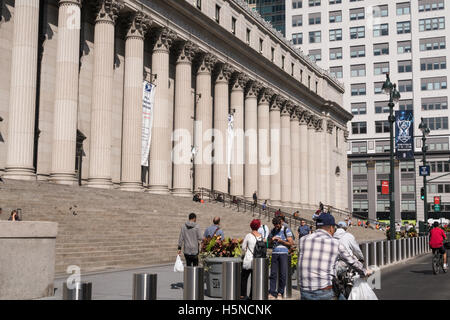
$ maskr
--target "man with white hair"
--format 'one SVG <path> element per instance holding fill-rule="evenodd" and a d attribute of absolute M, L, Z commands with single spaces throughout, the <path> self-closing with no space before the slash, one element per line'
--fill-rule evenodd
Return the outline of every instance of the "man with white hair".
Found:
<path fill-rule="evenodd" d="M 346 231 L 347 229 L 347 225 L 344 221 L 340 221 L 337 225 L 338 227 L 333 237 L 339 240 L 339 241 L 346 249 L 349 253 L 349 254 L 353 255 L 359 260 L 364 260 L 364 257 L 358 243 L 357 242 L 354 236 L 350 233 Z"/>

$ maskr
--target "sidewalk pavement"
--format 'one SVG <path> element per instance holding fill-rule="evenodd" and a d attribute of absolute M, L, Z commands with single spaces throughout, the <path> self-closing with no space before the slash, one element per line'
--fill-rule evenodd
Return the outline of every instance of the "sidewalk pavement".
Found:
<path fill-rule="evenodd" d="M 81 269 L 81 281 L 86 282 L 92 282 L 92 300 L 132 300 L 133 273 L 146 273 L 157 274 L 157 300 L 183 300 L 183 273 L 178 273 L 173 271 L 173 264 L 167 265 L 150 266 L 146 268 L 94 273 L 83 275 Z M 63 284 L 71 274 L 68 274 L 67 277 L 57 277 L 54 282 L 55 296 L 39 299 L 42 300 L 62 300 L 63 288 Z M 288 300 L 299 299 L 299 292 L 296 288 L 296 281 L 293 281 L 292 297 Z M 205 300 L 219 300 L 221 299 L 207 297 L 205 293 Z"/>

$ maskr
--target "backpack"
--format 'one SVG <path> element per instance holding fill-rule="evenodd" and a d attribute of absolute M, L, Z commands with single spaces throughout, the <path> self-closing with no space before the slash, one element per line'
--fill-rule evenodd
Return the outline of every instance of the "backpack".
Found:
<path fill-rule="evenodd" d="M 266 243 L 265 244 L 264 240 L 258 240 L 255 235 L 256 243 L 255 245 L 253 253 L 252 251 L 253 257 L 254 258 L 266 258 L 267 254 L 267 250 Z"/>

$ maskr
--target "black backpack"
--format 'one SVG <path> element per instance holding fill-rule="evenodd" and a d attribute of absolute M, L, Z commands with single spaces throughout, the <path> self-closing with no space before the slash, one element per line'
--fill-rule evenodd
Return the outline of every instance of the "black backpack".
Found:
<path fill-rule="evenodd" d="M 267 254 L 267 250 L 266 243 L 265 244 L 264 240 L 258 240 L 255 235 L 256 240 L 256 244 L 255 245 L 253 254 L 253 258 L 266 258 Z"/>

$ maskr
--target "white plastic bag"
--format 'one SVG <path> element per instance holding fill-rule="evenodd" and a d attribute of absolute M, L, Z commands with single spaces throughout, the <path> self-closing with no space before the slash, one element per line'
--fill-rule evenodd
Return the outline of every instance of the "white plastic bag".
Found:
<path fill-rule="evenodd" d="M 374 292 L 370 287 L 366 280 L 358 277 L 357 276 L 354 280 L 354 284 L 350 294 L 348 298 L 348 300 L 378 300 L 378 299 Z"/>
<path fill-rule="evenodd" d="M 174 267 L 174 272 L 184 272 L 184 266 L 182 261 L 180 255 L 177 255 L 176 261 Z"/>

